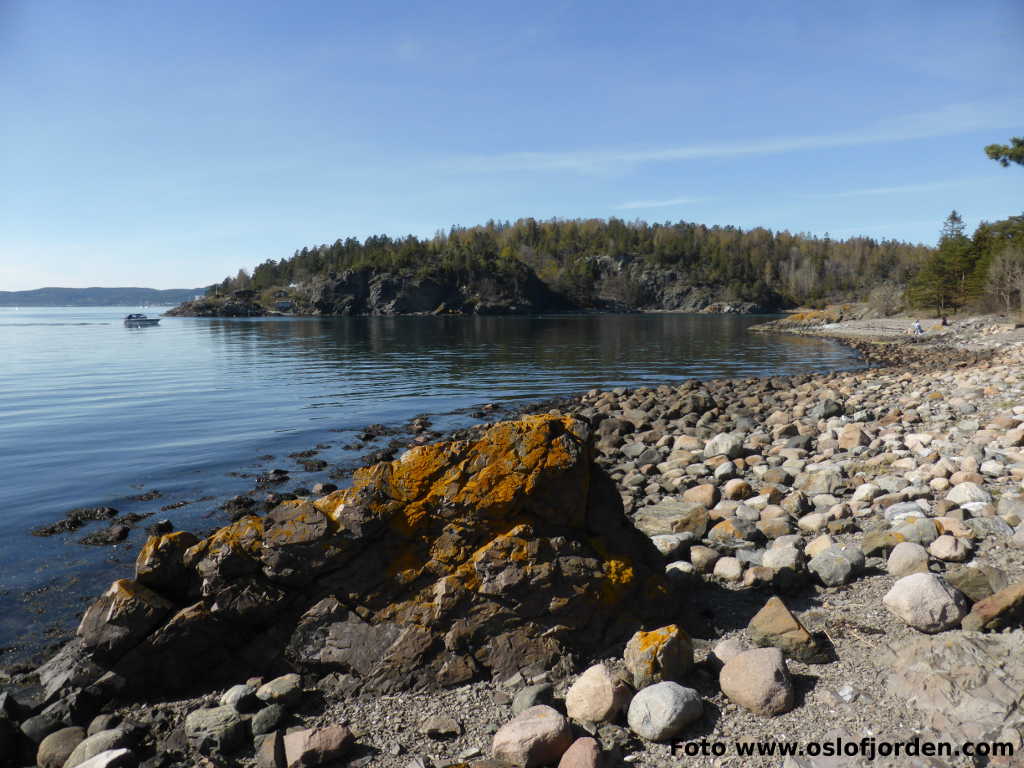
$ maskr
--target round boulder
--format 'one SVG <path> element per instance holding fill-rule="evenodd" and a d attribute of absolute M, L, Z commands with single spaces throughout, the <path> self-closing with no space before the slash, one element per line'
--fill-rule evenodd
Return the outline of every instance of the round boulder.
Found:
<path fill-rule="evenodd" d="M 629 693 L 627 686 L 619 679 L 603 664 L 596 664 L 585 670 L 567 691 L 565 699 L 566 712 L 570 718 L 579 722 L 600 723 L 612 721 L 628 705 Z"/>
<path fill-rule="evenodd" d="M 568 721 L 554 709 L 545 705 L 538 705 L 524 711 L 503 726 L 495 733 L 492 743 L 492 757 L 520 768 L 531 768 L 557 763 L 573 742 L 572 732 Z"/>
<path fill-rule="evenodd" d="M 794 706 L 794 691 L 782 652 L 777 648 L 760 648 L 741 653 L 731 658 L 723 667 L 719 676 L 721 690 L 730 700 L 755 714 L 772 716 L 788 712 Z"/>
<path fill-rule="evenodd" d="M 51 733 L 42 739 L 37 751 L 36 763 L 41 768 L 61 768 L 75 749 L 86 737 L 86 730 L 80 727 L 66 727 Z"/>
<path fill-rule="evenodd" d="M 918 543 L 904 541 L 897 544 L 889 554 L 886 567 L 889 574 L 897 578 L 901 578 L 914 573 L 927 572 L 929 559 L 928 551 Z"/>
<path fill-rule="evenodd" d="M 701 717 L 703 712 L 703 703 L 699 693 L 693 689 L 684 687 L 675 682 L 665 681 L 647 687 L 637 693 L 630 705 L 627 717 L 629 727 L 640 737 L 649 741 L 665 741 L 678 735 L 687 725 Z"/>
<path fill-rule="evenodd" d="M 967 612 L 967 601 L 963 594 L 932 573 L 914 573 L 898 580 L 883 599 L 883 603 L 889 611 L 913 628 L 925 633 L 933 634 L 958 626 Z"/>

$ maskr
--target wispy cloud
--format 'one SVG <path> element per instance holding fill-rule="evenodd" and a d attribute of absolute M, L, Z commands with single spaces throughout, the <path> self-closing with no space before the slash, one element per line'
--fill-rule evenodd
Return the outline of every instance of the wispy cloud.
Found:
<path fill-rule="evenodd" d="M 991 184 L 992 176 L 986 177 L 972 177 L 942 180 L 924 183 L 875 187 L 806 194 L 801 196 L 810 199 L 828 199 L 866 197 L 882 197 L 909 193 L 914 194 L 952 188 L 961 187 L 970 184 L 983 181 Z"/>
<path fill-rule="evenodd" d="M 661 200 L 644 200 L 627 202 L 614 206 L 620 210 L 634 210 L 655 208 L 670 207 L 701 202 L 701 198 L 683 197 Z"/>
<path fill-rule="evenodd" d="M 1024 106 L 1024 98 L 998 105 L 976 103 L 956 104 L 926 112 L 914 113 L 878 121 L 860 129 L 829 134 L 751 139 L 647 149 L 610 149 L 545 152 L 522 152 L 454 157 L 446 165 L 450 170 L 471 172 L 568 171 L 595 173 L 626 170 L 643 164 L 775 154 L 927 139 L 1015 125 Z"/>

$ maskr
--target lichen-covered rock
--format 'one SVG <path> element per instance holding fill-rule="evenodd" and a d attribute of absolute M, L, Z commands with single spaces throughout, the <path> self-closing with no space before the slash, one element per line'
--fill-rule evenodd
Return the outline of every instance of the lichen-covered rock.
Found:
<path fill-rule="evenodd" d="M 638 690 L 662 681 L 682 682 L 694 663 L 694 654 L 692 642 L 685 631 L 674 624 L 651 631 L 641 631 L 634 634 L 627 644 L 624 653 L 624 660 L 627 668 L 632 675 L 634 687 Z"/>
<path fill-rule="evenodd" d="M 148 538 L 136 560 L 136 581 L 145 586 L 173 597 L 185 597 L 194 586 L 191 582 L 191 573 L 185 565 L 185 552 L 199 542 L 198 538 L 187 532 L 179 531 Z"/>
<path fill-rule="evenodd" d="M 356 471 L 352 487 L 312 501 L 285 501 L 264 517 L 249 514 L 181 552 L 182 538 L 151 542 L 140 572 L 153 585 L 166 583 L 165 574 L 182 569 L 190 590 L 165 593 L 159 618 L 133 624 L 130 640 L 109 644 L 104 662 L 128 684 L 149 695 L 235 682 L 284 658 L 298 671 L 341 673 L 354 689 L 384 692 L 403 688 L 455 685 L 483 676 L 505 679 L 523 668 L 535 672 L 562 666 L 570 653 L 587 654 L 624 640 L 638 627 L 662 624 L 671 611 L 662 555 L 625 515 L 614 483 L 594 462 L 593 440 L 586 423 L 568 417 L 543 415 L 492 425 L 475 440 L 413 447 L 399 459 Z M 109 622 L 93 621 L 92 635 L 110 631 Z M 94 605 L 89 617 L 105 615 Z"/>

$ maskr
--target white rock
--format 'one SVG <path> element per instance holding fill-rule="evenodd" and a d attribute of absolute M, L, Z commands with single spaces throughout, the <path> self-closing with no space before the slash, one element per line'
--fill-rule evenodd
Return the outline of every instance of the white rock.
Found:
<path fill-rule="evenodd" d="M 712 653 L 715 658 L 723 665 L 727 663 L 733 658 L 749 649 L 745 641 L 740 637 L 734 637 L 721 640 L 714 647 Z"/>
<path fill-rule="evenodd" d="M 82 763 L 78 764 L 77 768 L 134 768 L 137 764 L 137 759 L 129 749 L 125 748 L 119 748 L 102 752 Z"/>
<path fill-rule="evenodd" d="M 872 483 L 865 483 L 860 485 L 856 488 L 852 497 L 852 501 L 861 501 L 868 502 L 872 501 L 884 492 L 876 485 Z"/>
<path fill-rule="evenodd" d="M 763 566 L 777 570 L 788 569 L 795 571 L 800 571 L 804 563 L 804 556 L 802 552 L 794 546 L 777 548 L 771 548 L 766 551 L 763 556 L 762 561 Z"/>
<path fill-rule="evenodd" d="M 971 482 L 965 482 L 957 485 L 947 494 L 946 499 L 960 505 L 962 505 L 974 502 L 991 503 L 992 499 L 991 495 L 986 491 L 975 483 Z"/>
<path fill-rule="evenodd" d="M 737 435 L 726 433 L 716 435 L 705 444 L 704 453 L 705 458 L 709 458 L 720 455 L 724 455 L 729 459 L 734 459 L 742 455 L 743 439 Z"/>
<path fill-rule="evenodd" d="M 724 580 L 733 582 L 738 581 L 742 578 L 743 570 L 743 565 L 736 557 L 721 557 L 715 562 L 713 575 Z"/>
<path fill-rule="evenodd" d="M 890 612 L 918 631 L 931 634 L 958 626 L 967 612 L 967 601 L 963 594 L 948 584 L 942 579 L 930 573 L 915 573 L 898 580 L 883 599 L 883 603 Z"/>
<path fill-rule="evenodd" d="M 677 735 L 690 723 L 700 718 L 703 712 L 703 704 L 700 694 L 693 689 L 682 686 L 674 682 L 666 681 L 649 686 L 636 694 L 629 707 L 627 720 L 631 730 L 643 739 L 650 741 L 665 741 Z"/>
<path fill-rule="evenodd" d="M 815 533 L 826 528 L 830 518 L 827 512 L 814 512 L 805 515 L 796 522 L 799 529 L 807 533 Z"/>

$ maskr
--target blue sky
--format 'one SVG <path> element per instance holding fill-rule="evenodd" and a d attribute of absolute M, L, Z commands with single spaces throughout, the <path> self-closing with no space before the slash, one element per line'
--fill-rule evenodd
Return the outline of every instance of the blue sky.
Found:
<path fill-rule="evenodd" d="M 596 217 L 695 222 L 934 243 L 944 217 L 956 207 L 970 226 L 1024 211 L 1024 167 L 1001 168 L 983 155 L 982 146 L 1024 134 L 1024 97 L 1017 86 L 1024 67 L 1024 4 L 1018 0 L 845 2 L 349 2 L 0 0 L 0 289 L 93 285 L 200 286 L 307 245 L 378 233 L 431 235 L 439 229 L 496 219 Z"/>

